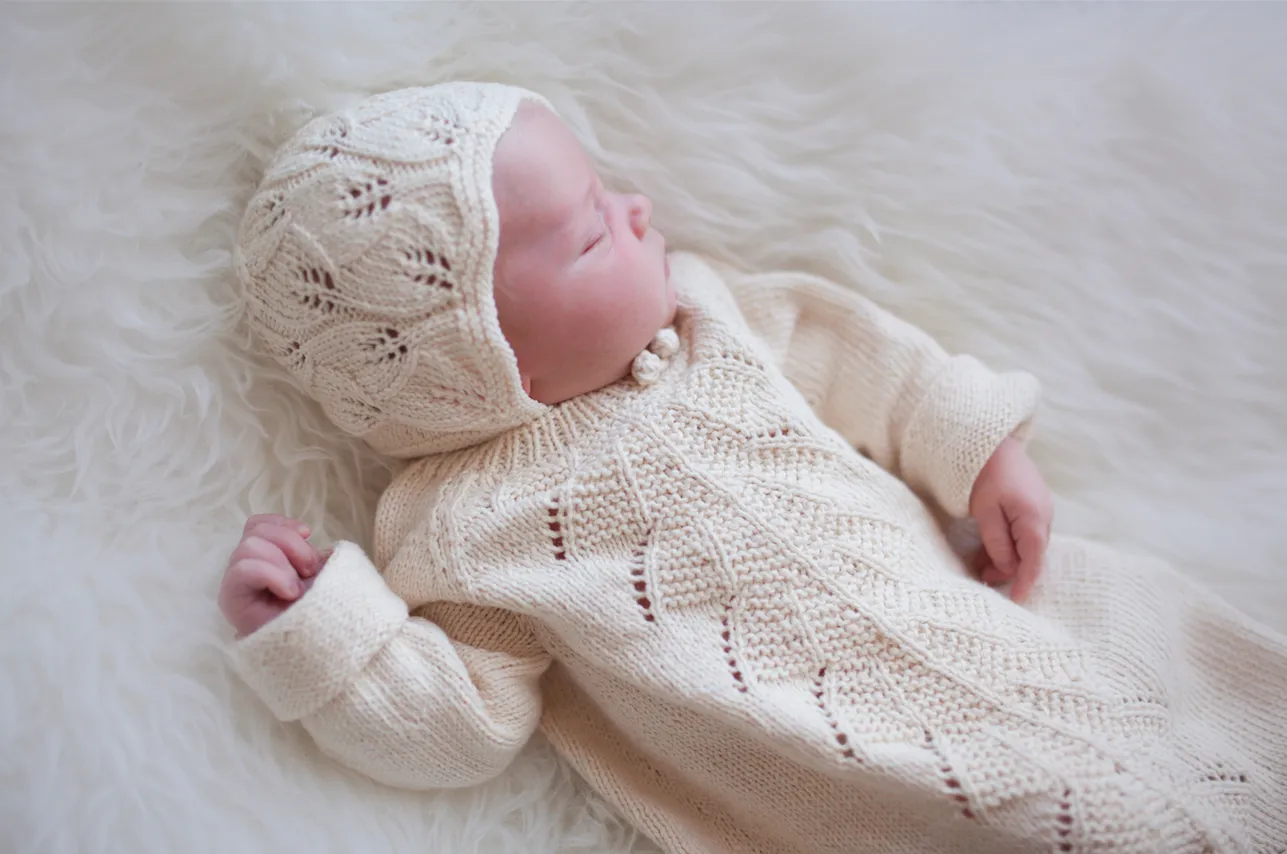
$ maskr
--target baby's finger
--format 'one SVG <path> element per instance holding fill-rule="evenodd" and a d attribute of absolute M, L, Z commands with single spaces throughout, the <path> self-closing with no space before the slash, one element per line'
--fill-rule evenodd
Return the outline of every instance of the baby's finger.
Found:
<path fill-rule="evenodd" d="M 1010 598 L 1014 602 L 1020 604 L 1026 602 L 1039 576 L 1039 567 L 1033 568 L 1025 565 L 1021 567 L 1016 576 L 1015 582 L 1011 588 Z"/>
<path fill-rule="evenodd" d="M 1007 577 L 1012 576 L 1015 571 L 1018 560 L 1017 552 L 1011 538 L 1010 524 L 1000 504 L 996 504 L 981 511 L 976 520 L 978 524 L 980 537 L 987 554 L 995 568 Z"/>
<path fill-rule="evenodd" d="M 243 528 L 243 537 L 256 527 L 262 525 L 274 525 L 297 530 L 305 537 L 309 536 L 310 531 L 308 526 L 294 518 L 279 514 L 257 514 L 248 518 Z"/>
<path fill-rule="evenodd" d="M 284 570 L 294 571 L 289 559 L 280 547 L 264 537 L 252 533 L 244 538 L 233 552 L 230 558 L 230 564 L 249 559 L 257 559 L 280 567 Z"/>
<path fill-rule="evenodd" d="M 302 576 L 308 576 L 315 573 L 319 564 L 319 554 L 316 548 L 309 544 L 296 529 L 275 525 L 264 524 L 251 530 L 250 536 L 262 539 L 274 545 L 284 554 L 293 568 Z"/>
<path fill-rule="evenodd" d="M 287 517 L 281 514 L 254 514 L 248 518 L 243 528 L 243 535 L 247 533 L 253 528 L 262 524 L 286 524 L 292 521 Z"/>
<path fill-rule="evenodd" d="M 293 571 L 259 559 L 250 558 L 239 562 L 236 568 L 244 590 L 253 593 L 266 591 L 283 600 L 292 601 L 299 597 L 303 591 L 303 587 Z"/>
<path fill-rule="evenodd" d="M 1018 550 L 1020 560 L 1015 582 L 1011 592 L 1012 599 L 1017 602 L 1026 601 L 1039 576 L 1046 545 L 1046 539 L 1043 523 L 1032 517 L 1027 517 L 1016 523 Z"/>
<path fill-rule="evenodd" d="M 979 578 L 980 582 L 988 586 L 993 587 L 1001 586 L 1010 581 L 1010 577 L 1005 574 L 990 564 L 980 573 Z"/>
<path fill-rule="evenodd" d="M 989 586 L 997 586 L 1003 584 L 1008 580 L 1005 574 L 995 567 L 985 548 L 979 548 L 971 563 L 972 576 L 979 581 Z"/>

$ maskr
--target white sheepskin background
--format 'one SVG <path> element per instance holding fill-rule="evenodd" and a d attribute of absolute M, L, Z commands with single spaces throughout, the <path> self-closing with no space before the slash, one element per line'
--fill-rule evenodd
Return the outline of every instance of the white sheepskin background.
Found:
<path fill-rule="evenodd" d="M 326 761 L 298 728 L 279 726 L 229 674 L 214 596 L 225 556 L 252 510 L 297 513 L 327 537 L 364 537 L 387 469 L 368 452 L 336 436 L 278 372 L 245 352 L 229 246 L 243 204 L 271 148 L 310 116 L 374 91 L 459 77 L 512 81 L 543 91 L 564 112 L 612 181 L 651 193 L 672 246 L 705 250 L 751 267 L 802 266 L 847 282 L 939 336 L 948 348 L 1037 373 L 1048 394 L 1034 453 L 1058 495 L 1058 529 L 1162 555 L 1265 622 L 1287 629 L 1287 7 L 1278 5 L 996 6 L 888 5 L 171 5 L 0 6 L 0 529 L 7 556 L 0 565 L 0 850 L 8 852 L 612 852 L 650 849 L 615 823 L 538 742 L 503 779 L 474 792 L 408 793 L 381 788 Z"/>

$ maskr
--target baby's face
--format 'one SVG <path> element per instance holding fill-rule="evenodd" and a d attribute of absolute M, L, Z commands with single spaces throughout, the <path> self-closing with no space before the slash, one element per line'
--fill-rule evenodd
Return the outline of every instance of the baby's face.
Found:
<path fill-rule="evenodd" d="M 607 192 L 573 134 L 552 112 L 526 102 L 498 144 L 494 158 L 493 185 L 501 226 L 494 290 L 501 329 L 514 352 L 529 396 L 550 405 L 605 387 L 628 374 L 633 360 L 675 316 L 675 293 L 670 284 L 664 238 L 650 226 L 651 202 L 644 196 Z"/>

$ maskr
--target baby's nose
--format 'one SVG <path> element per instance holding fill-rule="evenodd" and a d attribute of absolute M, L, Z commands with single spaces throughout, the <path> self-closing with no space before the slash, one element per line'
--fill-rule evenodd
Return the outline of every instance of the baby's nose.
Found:
<path fill-rule="evenodd" d="M 630 226 L 637 238 L 642 239 L 649 229 L 652 211 L 652 203 L 649 198 L 641 194 L 633 194 L 627 197 Z"/>

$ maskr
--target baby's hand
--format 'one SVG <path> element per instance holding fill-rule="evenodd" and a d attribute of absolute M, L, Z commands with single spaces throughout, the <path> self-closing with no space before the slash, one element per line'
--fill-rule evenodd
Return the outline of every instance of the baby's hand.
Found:
<path fill-rule="evenodd" d="M 981 472 L 972 490 L 969 511 L 978 525 L 983 545 L 976 566 L 981 581 L 991 586 L 1012 582 L 1011 597 L 1016 603 L 1026 600 L 1040 573 L 1050 534 L 1053 513 L 1052 498 L 1043 478 L 1019 442 L 1009 437 L 998 447 Z"/>
<path fill-rule="evenodd" d="M 253 633 L 284 611 L 310 587 L 315 576 L 327 558 L 305 540 L 311 531 L 302 522 L 280 515 L 266 514 L 249 517 L 241 541 L 230 557 L 219 595 L 220 610 L 241 637 Z"/>

